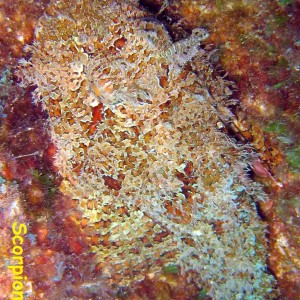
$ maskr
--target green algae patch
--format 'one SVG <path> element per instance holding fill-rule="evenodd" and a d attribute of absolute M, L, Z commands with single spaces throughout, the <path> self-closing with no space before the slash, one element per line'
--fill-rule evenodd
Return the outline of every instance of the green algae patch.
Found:
<path fill-rule="evenodd" d="M 299 169 L 300 167 L 300 146 L 297 146 L 297 147 L 289 149 L 286 152 L 286 157 L 289 164 L 292 168 Z"/>
<path fill-rule="evenodd" d="M 264 128 L 265 130 L 265 131 L 276 134 L 277 135 L 285 135 L 287 133 L 287 129 L 285 125 L 286 124 L 284 124 L 280 122 L 275 122 L 271 123 Z"/>
<path fill-rule="evenodd" d="M 166 265 L 168 266 L 164 266 L 163 269 L 164 274 L 178 274 L 179 272 L 179 270 L 178 265 Z"/>
<path fill-rule="evenodd" d="M 204 300 L 207 295 L 207 290 L 206 289 L 202 289 L 199 293 L 196 299 L 197 300 Z"/>
<path fill-rule="evenodd" d="M 284 6 L 291 4 L 295 3 L 294 2 L 294 0 L 278 0 L 279 5 Z"/>

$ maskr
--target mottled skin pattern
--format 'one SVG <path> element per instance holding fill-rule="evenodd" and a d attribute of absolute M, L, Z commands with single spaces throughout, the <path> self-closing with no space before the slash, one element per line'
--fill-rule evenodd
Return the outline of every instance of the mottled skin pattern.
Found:
<path fill-rule="evenodd" d="M 33 94 L 35 101 L 41 101 L 48 112 L 52 137 L 58 149 L 55 162 L 65 180 L 60 189 L 75 199 L 88 227 L 97 232 L 97 241 L 90 246 L 97 255 L 99 263 L 97 267 L 101 275 L 120 285 L 127 285 L 143 278 L 146 274 L 159 271 L 163 265 L 174 264 L 179 265 L 181 272 L 195 271 L 191 276 L 207 289 L 207 293 L 215 299 L 273 299 L 277 293 L 273 290 L 274 278 L 265 272 L 265 255 L 264 226 L 256 214 L 253 200 L 260 200 L 261 189 L 247 178 L 245 170 L 252 155 L 248 147 L 242 148 L 218 130 L 217 122 L 231 118 L 225 103 L 230 95 L 229 84 L 220 77 L 212 75 L 213 71 L 209 63 L 209 54 L 200 49 L 200 41 L 208 35 L 204 30 L 195 29 L 189 38 L 173 43 L 162 25 L 145 18 L 147 14 L 130 1 L 106 1 L 100 2 L 78 1 L 58 2 L 54 0 L 36 30 L 35 44 L 27 48 L 32 54 L 28 61 L 22 59 L 18 73 L 24 85 L 37 85 Z"/>

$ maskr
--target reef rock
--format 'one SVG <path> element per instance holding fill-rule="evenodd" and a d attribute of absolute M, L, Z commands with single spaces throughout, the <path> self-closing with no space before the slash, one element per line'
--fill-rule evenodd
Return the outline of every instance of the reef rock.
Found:
<path fill-rule="evenodd" d="M 24 86 L 36 86 L 32 96 L 36 102 L 42 102 L 44 108 L 49 114 L 49 127 L 57 149 L 55 163 L 64 179 L 60 190 L 71 195 L 78 203 L 86 227 L 97 233 L 97 240 L 92 242 L 91 249 L 97 256 L 99 274 L 119 285 L 128 285 L 143 278 L 146 274 L 159 272 L 163 266 L 178 265 L 182 274 L 188 274 L 215 299 L 271 299 L 274 295 L 275 280 L 266 270 L 265 226 L 256 213 L 255 203 L 263 194 L 260 187 L 247 178 L 246 171 L 252 156 L 250 147 L 239 145 L 219 130 L 218 124 L 231 116 L 226 104 L 230 102 L 229 83 L 214 73 L 207 54 L 200 46 L 200 42 L 208 35 L 205 30 L 195 28 L 189 37 L 174 43 L 163 25 L 153 19 L 133 1 L 71 1 L 52 1 L 36 28 L 34 45 L 27 47 L 31 58 L 21 60 L 18 73 Z"/>

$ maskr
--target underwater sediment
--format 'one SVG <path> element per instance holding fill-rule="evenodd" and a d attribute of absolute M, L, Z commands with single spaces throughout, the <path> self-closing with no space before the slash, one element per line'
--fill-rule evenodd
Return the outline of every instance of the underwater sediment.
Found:
<path fill-rule="evenodd" d="M 61 191 L 72 196 L 83 216 L 82 223 L 94 233 L 91 249 L 96 255 L 98 275 L 118 285 L 129 285 L 144 278 L 146 274 L 158 272 L 165 266 L 178 265 L 181 272 L 190 276 L 215 299 L 272 299 L 276 297 L 275 280 L 266 270 L 266 253 L 265 226 L 256 213 L 255 202 L 263 199 L 261 187 L 248 179 L 246 170 L 254 155 L 249 146 L 240 146 L 221 131 L 223 121 L 229 121 L 231 114 L 227 107 L 231 102 L 230 82 L 214 74 L 209 59 L 209 54 L 200 47 L 201 41 L 207 37 L 207 31 L 195 28 L 189 37 L 174 43 L 163 25 L 154 20 L 133 1 L 61 1 L 53 1 L 37 26 L 33 45 L 27 47 L 32 57 L 21 60 L 18 74 L 24 86 L 36 86 L 33 94 L 34 100 L 41 103 L 48 113 L 52 139 L 56 146 L 55 164 L 64 179 L 61 185 Z"/>

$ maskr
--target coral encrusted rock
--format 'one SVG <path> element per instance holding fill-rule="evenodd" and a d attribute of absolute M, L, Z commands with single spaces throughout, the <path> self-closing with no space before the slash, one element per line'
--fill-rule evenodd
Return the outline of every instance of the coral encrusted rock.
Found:
<path fill-rule="evenodd" d="M 21 60 L 18 73 L 24 86 L 36 86 L 33 95 L 35 102 L 42 102 L 44 108 L 49 114 L 49 125 L 57 150 L 55 163 L 64 179 L 60 190 L 71 195 L 76 201 L 85 221 L 85 225 L 98 234 L 90 248 L 97 256 L 99 273 L 118 285 L 129 285 L 144 278 L 146 274 L 159 272 L 163 266 L 178 265 L 182 274 L 188 274 L 215 299 L 272 299 L 276 293 L 274 279 L 266 270 L 266 254 L 265 227 L 256 212 L 255 203 L 263 195 L 260 187 L 247 178 L 246 169 L 253 155 L 248 146 L 240 146 L 219 130 L 221 121 L 231 118 L 226 105 L 231 102 L 229 83 L 215 73 L 209 62 L 210 55 L 200 48 L 200 43 L 208 35 L 204 29 L 194 29 L 189 37 L 174 43 L 163 25 L 138 6 L 138 1 L 52 1 L 36 28 L 34 44 L 27 47 L 31 58 Z"/>

